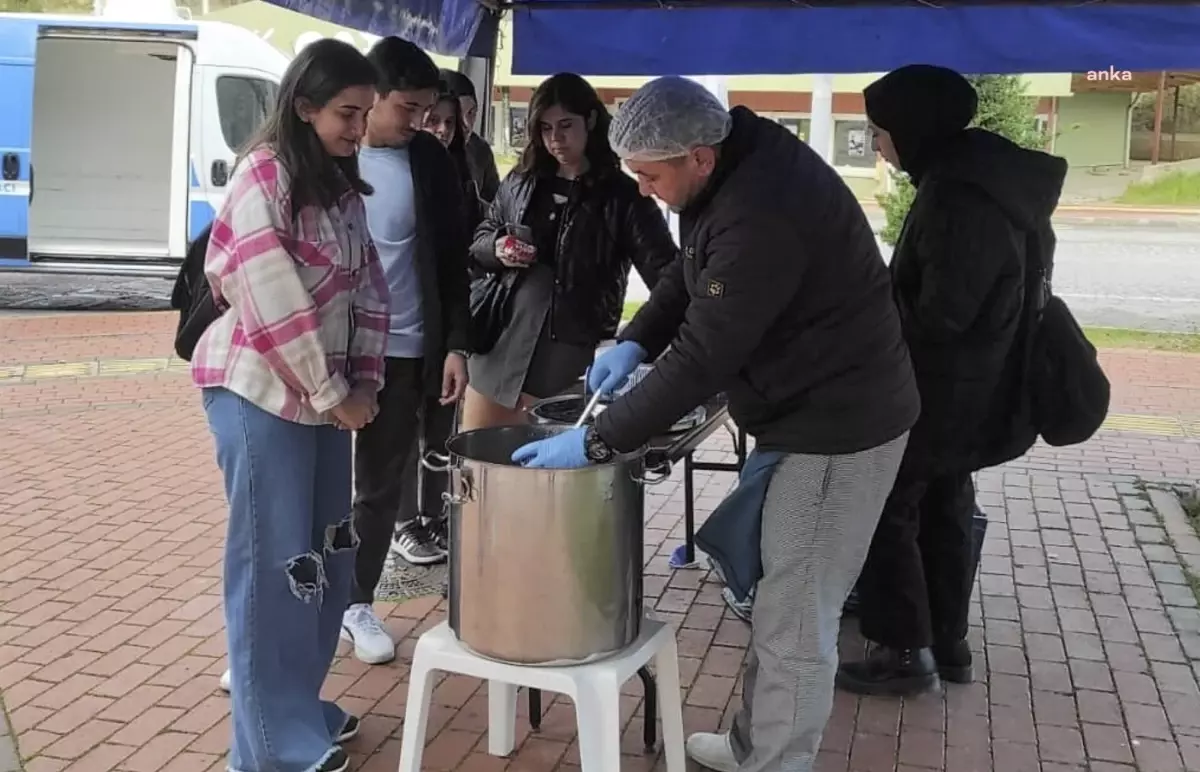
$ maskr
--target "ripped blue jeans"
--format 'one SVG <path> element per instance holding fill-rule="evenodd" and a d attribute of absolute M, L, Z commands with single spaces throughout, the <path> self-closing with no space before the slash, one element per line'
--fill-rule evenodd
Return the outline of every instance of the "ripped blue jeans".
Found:
<path fill-rule="evenodd" d="M 203 402 L 215 443 L 230 510 L 224 564 L 224 605 L 232 686 L 232 741 L 228 767 L 236 772 L 312 772 L 332 753 L 347 716 L 335 704 L 321 701 L 319 693 L 336 651 L 343 614 L 349 599 L 358 539 L 351 520 L 351 433 L 328 426 L 301 425 L 278 418 L 226 389 L 203 389 Z"/>

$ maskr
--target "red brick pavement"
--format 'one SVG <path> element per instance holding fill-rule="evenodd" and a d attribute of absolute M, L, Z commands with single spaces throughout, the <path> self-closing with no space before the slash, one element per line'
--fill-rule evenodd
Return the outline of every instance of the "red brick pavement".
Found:
<path fill-rule="evenodd" d="M 198 401 L 183 374 L 164 374 L 0 385 L 0 545 L 0 686 L 29 771 L 222 770 L 228 732 L 228 701 L 216 688 L 225 657 L 219 592 L 224 506 Z M 1200 769 L 1200 612 L 1164 534 L 1134 485 L 1136 479 L 1200 479 L 1200 443 L 1107 431 L 1085 446 L 1052 452 L 1042 447 L 1019 463 L 979 475 L 980 502 L 992 518 L 974 607 L 971 640 L 981 662 L 979 683 L 908 703 L 838 695 L 823 747 L 820 772 L 1034 771 L 1047 772 L 1170 772 Z M 666 556 L 681 540 L 682 489 L 676 481 L 648 495 L 646 596 L 678 629 L 688 731 L 726 726 L 738 696 L 738 672 L 749 630 L 722 608 L 718 587 L 704 571 L 669 571 Z M 519 749 L 510 761 L 485 756 L 486 695 L 472 678 L 450 677 L 438 685 L 429 733 L 428 770 L 577 770 L 571 705 L 555 700 L 539 734 L 520 729 Z M 340 657 L 327 683 L 327 693 L 364 717 L 363 734 L 350 746 L 363 772 L 396 770 L 409 658 L 417 635 L 444 617 L 436 598 L 382 606 L 390 630 L 402 640 L 398 662 L 374 669 Z M 1196 359 L 1123 353 L 1105 355 L 1120 405 L 1197 415 Z M 659 761 L 639 755 L 640 721 L 631 721 L 626 732 L 624 770 L 662 769 Z M 710 511 L 731 483 L 730 475 L 701 479 L 698 505 Z M 626 720 L 640 712 L 639 686 L 630 686 L 623 706 Z M 862 643 L 847 625 L 842 652 L 860 651 Z M 144 342 L 120 356 L 149 355 Z M 716 440 L 706 453 L 727 452 Z"/>
<path fill-rule="evenodd" d="M 172 343 L 177 314 L 173 312 L 130 312 L 97 314 L 84 313 L 0 317 L 0 366 L 61 362 L 72 362 L 103 358 L 165 357 L 172 354 Z"/>

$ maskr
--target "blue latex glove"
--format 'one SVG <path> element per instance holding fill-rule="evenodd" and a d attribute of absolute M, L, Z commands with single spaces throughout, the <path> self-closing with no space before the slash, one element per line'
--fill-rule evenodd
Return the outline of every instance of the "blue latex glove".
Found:
<path fill-rule="evenodd" d="M 584 467 L 589 464 L 585 450 L 585 439 L 586 427 L 580 427 L 556 435 L 550 438 L 527 444 L 517 449 L 512 456 L 512 461 L 528 468 L 569 469 Z"/>
<path fill-rule="evenodd" d="M 609 349 L 598 357 L 587 374 L 587 386 L 590 393 L 598 392 L 607 395 L 621 388 L 639 365 L 643 363 L 647 355 L 646 350 L 636 342 L 624 341 Z"/>

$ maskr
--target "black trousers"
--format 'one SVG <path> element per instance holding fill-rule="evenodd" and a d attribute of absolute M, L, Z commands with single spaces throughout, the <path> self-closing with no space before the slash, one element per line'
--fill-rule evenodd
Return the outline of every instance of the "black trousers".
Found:
<path fill-rule="evenodd" d="M 431 449 L 444 447 L 454 424 L 455 408 L 438 405 L 437 399 L 426 395 L 423 378 L 424 360 L 389 358 L 385 360 L 385 384 L 379 395 L 379 413 L 373 421 L 355 435 L 355 485 L 354 518 L 360 542 L 350 603 L 372 603 L 396 526 L 420 515 L 431 517 L 441 515 L 442 491 L 448 490 L 447 474 L 419 469 L 422 443 Z"/>
<path fill-rule="evenodd" d="M 404 466 L 403 492 L 398 523 L 407 522 L 419 516 L 427 520 L 434 520 L 442 517 L 445 513 L 443 494 L 449 491 L 449 473 L 431 471 L 421 463 L 422 456 L 429 450 L 444 455 L 447 443 L 454 430 L 457 419 L 457 405 L 442 406 L 436 397 L 426 397 L 421 408 L 417 441 L 412 448 L 412 460 Z"/>
<path fill-rule="evenodd" d="M 903 467 L 885 505 L 859 583 L 859 613 L 861 632 L 868 640 L 894 649 L 910 649 L 949 644 L 965 639 L 968 627 L 969 606 L 974 576 L 973 531 L 975 492 L 970 473 L 924 474 Z"/>

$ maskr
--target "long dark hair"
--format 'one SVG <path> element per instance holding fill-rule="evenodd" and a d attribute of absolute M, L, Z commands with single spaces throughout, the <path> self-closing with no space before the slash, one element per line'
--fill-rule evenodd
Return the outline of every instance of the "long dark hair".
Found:
<path fill-rule="evenodd" d="M 461 105 L 457 93 L 450 89 L 444 78 L 435 105 L 445 102 L 451 105 L 455 131 L 447 150 L 457 171 L 459 183 L 464 195 L 469 229 L 473 232 L 474 228 L 483 217 L 483 205 L 480 199 L 478 185 L 472 175 L 466 149 L 466 139 L 467 131 L 464 126 Z"/>
<path fill-rule="evenodd" d="M 586 120 L 594 116 L 594 125 L 590 128 L 584 152 L 593 171 L 619 168 L 619 160 L 609 144 L 608 133 L 611 117 L 596 91 L 585 79 L 575 73 L 559 73 L 542 82 L 533 93 L 529 106 L 527 125 L 527 143 L 516 166 L 516 171 L 521 174 L 552 175 L 557 171 L 558 163 L 545 147 L 542 140 L 540 125 L 544 112 L 557 105 L 567 112 L 581 116 Z"/>
<path fill-rule="evenodd" d="M 246 148 L 245 153 L 264 145 L 273 149 L 291 178 L 290 202 L 294 218 L 304 206 L 315 205 L 328 209 L 348 190 L 367 196 L 374 191 L 360 176 L 356 155 L 336 158 L 327 152 L 311 125 L 301 119 L 296 107 L 302 100 L 317 108 L 322 108 L 344 90 L 356 86 L 375 86 L 378 76 L 372 64 L 354 46 L 328 37 L 308 45 L 292 61 L 283 75 L 274 109 Z"/>

